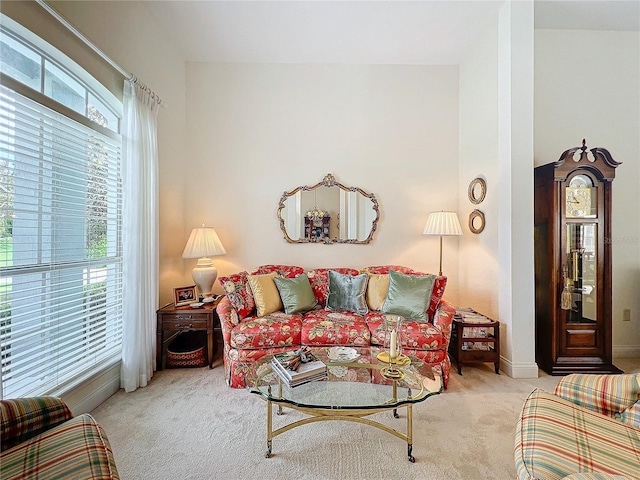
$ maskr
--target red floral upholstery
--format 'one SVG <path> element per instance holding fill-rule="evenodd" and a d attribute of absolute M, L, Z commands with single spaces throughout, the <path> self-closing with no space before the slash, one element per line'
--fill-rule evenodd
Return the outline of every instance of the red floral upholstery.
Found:
<path fill-rule="evenodd" d="M 239 319 L 246 318 L 255 308 L 255 303 L 247 277 L 247 272 L 240 273 L 219 278 L 219 281 L 233 307 L 236 311 L 238 319 L 234 322 L 237 324 Z"/>
<path fill-rule="evenodd" d="M 402 336 L 401 341 L 404 348 L 427 350 L 438 350 L 448 345 L 448 340 L 439 328 L 431 323 L 405 319 L 402 325 Z M 384 320 L 385 314 L 375 311 L 369 311 L 365 316 L 371 335 L 371 345 L 377 345 L 384 346 L 386 331 Z"/>
<path fill-rule="evenodd" d="M 304 269 L 298 266 L 278 265 L 262 265 L 251 272 L 251 275 L 270 274 L 268 273 L 276 272 L 281 276 L 287 278 L 294 278 L 304 273 Z"/>
<path fill-rule="evenodd" d="M 326 303 L 329 292 L 328 281 L 328 271 L 333 270 L 343 274 L 346 274 L 355 276 L 360 273 L 357 269 L 347 268 L 317 268 L 306 273 L 308 277 L 313 291 L 319 304 L 323 307 L 326 306 Z"/>
<path fill-rule="evenodd" d="M 261 318 L 250 316 L 246 320 L 234 306 L 234 301 L 244 309 L 243 314 L 249 307 L 246 297 L 241 294 L 243 287 L 250 290 L 246 281 L 246 271 L 242 273 L 221 278 L 233 282 L 233 289 L 218 303 L 217 312 L 220 320 L 224 345 L 223 358 L 227 382 L 233 387 L 244 388 L 244 376 L 250 365 L 265 356 L 297 348 L 301 345 L 320 346 L 347 345 L 367 350 L 370 346 L 372 360 L 384 343 L 383 314 L 374 310 L 363 316 L 349 312 L 332 312 L 321 308 L 302 314 L 287 314 L 276 312 Z M 413 366 L 422 372 L 436 370 L 442 374 L 445 388 L 448 384 L 451 365 L 447 351 L 455 308 L 442 297 L 447 278 L 439 275 L 436 279 L 428 312 L 428 322 L 404 321 L 403 326 L 403 352 L 414 359 Z M 356 268 L 320 268 L 306 272 L 315 295 L 321 305 L 325 306 L 328 293 L 328 271 L 333 270 L 354 276 L 360 273 Z M 301 267 L 278 265 L 264 265 L 254 270 L 251 274 L 263 274 L 277 271 L 286 277 L 293 278 L 303 273 Z M 375 266 L 362 270 L 374 274 L 386 274 L 392 269 L 401 273 L 418 275 L 422 273 L 403 266 Z M 335 371 L 346 379 L 359 374 L 339 369 Z"/>
<path fill-rule="evenodd" d="M 362 316 L 351 312 L 335 312 L 324 310 L 313 310 L 305 315 L 302 325 L 301 341 L 303 345 L 319 346 L 332 345 L 369 346 L 370 342 L 370 336 L 369 327 Z"/>
<path fill-rule="evenodd" d="M 244 380 L 247 372 L 252 364 L 267 355 L 274 355 L 286 351 L 294 350 L 300 348 L 299 346 L 291 347 L 283 347 L 259 349 L 248 349 L 244 350 L 232 348 L 227 344 L 225 344 L 223 356 L 226 380 L 230 387 L 235 388 L 245 388 Z"/>
<path fill-rule="evenodd" d="M 294 346 L 300 345 L 302 320 L 302 315 L 298 314 L 286 314 L 282 312 L 275 312 L 263 317 L 250 317 L 245 319 L 237 325 L 232 328 L 229 341 L 230 346 L 241 349 L 260 349 L 264 348 Z"/>

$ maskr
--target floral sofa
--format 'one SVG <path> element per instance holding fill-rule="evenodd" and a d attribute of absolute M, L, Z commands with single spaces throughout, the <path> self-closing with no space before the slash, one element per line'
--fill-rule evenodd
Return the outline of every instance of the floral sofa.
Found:
<path fill-rule="evenodd" d="M 443 298 L 447 277 L 424 274 L 402 266 L 371 266 L 361 270 L 350 268 L 319 268 L 307 271 L 300 267 L 284 265 L 264 265 L 252 271 L 220 277 L 219 281 L 226 294 L 217 306 L 224 343 L 223 356 L 226 382 L 233 388 L 243 388 L 245 374 L 252 364 L 263 357 L 305 345 L 313 347 L 336 346 L 369 347 L 372 352 L 383 348 L 387 331 L 384 320 L 387 314 L 403 315 L 404 319 L 402 331 L 403 353 L 416 359 L 414 366 L 420 370 L 435 369 L 442 374 L 445 389 L 448 383 L 451 364 L 447 353 L 455 308 Z M 293 296 L 287 288 L 295 284 Z"/>
<path fill-rule="evenodd" d="M 620 480 L 640 478 L 640 374 L 601 375 L 595 374 L 571 374 L 561 379 L 552 394 L 536 388 L 525 401 L 516 428 L 514 454 L 518 480 Z"/>

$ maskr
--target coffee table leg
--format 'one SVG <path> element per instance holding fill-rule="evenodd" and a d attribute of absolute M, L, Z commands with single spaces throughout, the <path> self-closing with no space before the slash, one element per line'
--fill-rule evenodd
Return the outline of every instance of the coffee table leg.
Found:
<path fill-rule="evenodd" d="M 412 406 L 410 403 L 407 407 L 407 440 L 408 454 L 408 458 L 411 463 L 415 463 L 415 459 L 412 453 Z"/>
<path fill-rule="evenodd" d="M 267 451 L 264 458 L 270 458 L 272 451 L 272 404 L 269 399 L 267 402 Z"/>

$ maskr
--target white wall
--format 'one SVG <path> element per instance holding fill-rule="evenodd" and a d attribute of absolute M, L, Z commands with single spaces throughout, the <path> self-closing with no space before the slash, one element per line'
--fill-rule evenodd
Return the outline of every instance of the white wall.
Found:
<path fill-rule="evenodd" d="M 640 352 L 640 298 L 638 287 L 640 283 L 640 149 L 640 34 L 635 32 L 535 30 L 535 164 L 540 165 L 556 161 L 564 150 L 580 145 L 584 137 L 588 147 L 606 147 L 615 159 L 623 164 L 617 168 L 613 189 L 612 241 L 613 261 L 613 356 L 638 356 Z M 622 310 L 631 308 L 631 322 L 622 322 Z"/>
<path fill-rule="evenodd" d="M 187 68 L 187 130 L 190 183 L 184 215 L 187 224 L 196 225 L 203 221 L 216 228 L 228 254 L 214 259 L 221 275 L 269 263 L 295 264 L 306 268 L 340 266 L 362 267 L 378 264 L 401 264 L 423 271 L 438 272 L 438 239 L 421 235 L 429 211 L 458 208 L 458 67 L 247 64 L 210 64 L 188 63 Z M 360 187 L 375 194 L 380 204 L 381 217 L 372 243 L 365 245 L 288 244 L 283 237 L 275 214 L 283 191 L 319 182 L 328 173 L 333 173 L 342 184 Z M 445 239 L 443 271 L 451 279 L 444 296 L 457 302 L 458 267 L 457 238 Z M 187 271 L 193 266 L 186 260 Z"/>
<path fill-rule="evenodd" d="M 499 319 L 499 294 L 497 286 L 499 281 L 498 244 L 498 195 L 501 187 L 498 181 L 498 62 L 497 54 L 498 41 L 497 25 L 482 38 L 478 40 L 460 67 L 460 157 L 459 196 L 459 214 L 464 234 L 460 241 L 459 261 L 460 291 L 461 306 L 468 306 L 495 319 Z M 487 183 L 486 199 L 478 205 L 471 203 L 468 197 L 468 184 L 476 177 L 483 178 Z M 469 215 L 476 208 L 485 214 L 485 229 L 479 234 L 472 233 L 468 227 Z"/>

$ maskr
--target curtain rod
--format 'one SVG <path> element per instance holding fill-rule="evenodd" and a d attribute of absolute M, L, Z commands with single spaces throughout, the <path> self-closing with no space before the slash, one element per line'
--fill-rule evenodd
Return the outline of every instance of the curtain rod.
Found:
<path fill-rule="evenodd" d="M 44 0 L 36 0 L 36 2 L 57 20 L 80 40 L 90 48 L 105 61 L 127 79 L 138 85 L 146 91 L 157 101 L 160 106 L 164 106 L 164 103 L 161 98 L 146 85 L 138 79 L 131 73 L 127 71 L 112 59 L 82 33 L 72 24 Z"/>

